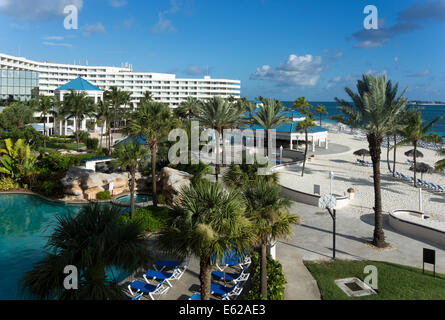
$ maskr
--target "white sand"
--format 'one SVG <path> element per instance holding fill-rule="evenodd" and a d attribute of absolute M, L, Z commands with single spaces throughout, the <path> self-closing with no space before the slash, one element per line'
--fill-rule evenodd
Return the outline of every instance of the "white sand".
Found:
<path fill-rule="evenodd" d="M 348 130 L 347 133 L 329 133 L 330 143 L 343 144 L 352 148 L 348 153 L 318 157 L 315 151 L 315 160 L 306 163 L 305 177 L 301 177 L 301 165 L 296 165 L 280 170 L 280 183 L 284 186 L 308 193 L 313 193 L 314 184 L 319 184 L 321 188 L 321 194 L 326 194 L 330 192 L 330 185 L 329 172 L 334 170 L 335 176 L 333 187 L 333 193 L 341 195 L 347 194 L 346 190 L 351 187 L 355 189 L 355 199 L 342 211 L 360 215 L 371 212 L 374 205 L 373 172 L 373 168 L 356 165 L 357 156 L 353 155 L 354 151 L 364 148 L 368 149 L 368 142 L 363 140 L 364 134 L 350 134 Z M 386 148 L 382 147 L 381 163 L 382 183 L 382 201 L 384 213 L 398 209 L 419 210 L 419 191 L 411 184 L 393 177 L 389 173 L 386 161 Z M 432 220 L 445 221 L 445 193 L 433 192 L 423 188 L 423 212 L 430 216 Z M 409 176 L 413 176 L 413 172 L 409 170 L 408 158 L 403 153 L 413 148 L 410 146 L 398 147 L 396 170 Z M 418 161 L 424 162 L 432 166 L 441 158 L 435 151 L 422 148 L 418 148 L 425 156 Z M 424 174 L 423 180 L 445 187 L 445 174 Z M 365 161 L 371 162 L 370 157 L 365 157 Z M 390 160 L 392 160 L 393 152 L 391 149 Z"/>

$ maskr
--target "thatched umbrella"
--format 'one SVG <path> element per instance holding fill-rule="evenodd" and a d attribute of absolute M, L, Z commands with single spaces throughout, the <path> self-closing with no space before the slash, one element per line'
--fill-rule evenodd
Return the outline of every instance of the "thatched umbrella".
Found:
<path fill-rule="evenodd" d="M 414 155 L 414 149 L 413 149 L 411 150 L 410 150 L 406 152 L 405 151 L 405 156 L 409 157 L 413 157 Z M 423 153 L 417 150 L 416 151 L 416 158 L 422 158 L 424 157 Z"/>
<path fill-rule="evenodd" d="M 421 178 L 423 181 L 423 174 L 426 173 L 430 174 L 434 172 L 434 168 L 429 165 L 425 163 L 421 162 L 416 164 L 416 172 L 422 173 L 421 174 Z M 414 165 L 412 165 L 410 169 L 412 171 L 414 171 Z"/>
<path fill-rule="evenodd" d="M 362 149 L 355 151 L 353 154 L 357 156 L 361 156 L 363 157 L 363 161 L 365 156 L 370 156 L 370 154 L 369 150 L 365 149 Z"/>

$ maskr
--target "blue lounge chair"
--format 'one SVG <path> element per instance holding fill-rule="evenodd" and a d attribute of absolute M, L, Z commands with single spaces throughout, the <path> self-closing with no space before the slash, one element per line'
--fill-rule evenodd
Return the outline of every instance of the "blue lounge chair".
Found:
<path fill-rule="evenodd" d="M 193 300 L 198 301 L 196 300 L 201 300 L 201 295 L 200 293 L 196 293 L 192 295 L 188 300 Z"/>
<path fill-rule="evenodd" d="M 128 289 L 132 296 L 133 296 L 140 293 L 138 292 L 141 292 L 149 295 L 152 300 L 154 300 L 154 295 L 160 295 L 164 294 L 168 291 L 169 287 L 164 285 L 164 281 L 163 281 L 157 286 L 151 285 L 138 280 L 134 280 L 129 286 L 128 284 Z M 134 289 L 137 292 L 133 292 Z"/>
<path fill-rule="evenodd" d="M 238 296 L 242 293 L 242 289 L 239 285 L 239 282 L 232 287 L 227 287 L 217 284 L 211 284 L 211 294 L 222 296 L 223 300 L 230 300 L 230 297 Z"/>
<path fill-rule="evenodd" d="M 166 281 L 171 288 L 173 286 L 172 285 L 170 281 L 174 280 L 178 280 L 181 278 L 185 271 L 185 269 L 182 270 L 178 268 L 171 273 L 162 271 L 152 270 L 148 270 L 143 276 L 144 280 L 149 284 L 152 282 L 148 279 L 156 280 L 157 279 Z"/>
<path fill-rule="evenodd" d="M 222 271 L 213 271 L 212 273 L 212 277 L 216 279 L 228 282 L 236 282 L 234 283 L 246 281 L 249 279 L 250 274 L 248 273 L 244 273 L 245 270 L 241 271 L 243 272 L 237 274 L 235 273 L 226 273 Z"/>

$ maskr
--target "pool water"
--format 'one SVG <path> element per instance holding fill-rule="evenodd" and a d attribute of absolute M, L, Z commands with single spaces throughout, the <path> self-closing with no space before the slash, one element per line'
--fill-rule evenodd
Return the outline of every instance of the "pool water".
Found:
<path fill-rule="evenodd" d="M 151 195 L 136 194 L 135 197 L 135 203 L 138 204 L 146 203 L 152 201 L 153 199 Z M 131 200 L 131 196 L 129 195 L 125 195 L 127 196 L 120 197 L 116 199 L 116 201 L 125 205 L 130 205 Z"/>
<path fill-rule="evenodd" d="M 10 300 L 23 299 L 20 289 L 20 281 L 25 273 L 31 270 L 33 264 L 44 257 L 44 247 L 55 226 L 56 216 L 61 215 L 76 214 L 82 209 L 82 205 L 68 205 L 49 202 L 33 195 L 0 195 L 0 300 Z M 123 280 L 124 276 L 115 269 L 108 272 L 109 276 L 117 275 L 118 281 Z"/>

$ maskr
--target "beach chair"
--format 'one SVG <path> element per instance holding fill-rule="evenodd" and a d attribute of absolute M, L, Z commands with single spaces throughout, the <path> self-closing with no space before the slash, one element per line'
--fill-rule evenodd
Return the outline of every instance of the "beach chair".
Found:
<path fill-rule="evenodd" d="M 239 287 L 239 282 L 232 287 L 227 287 L 222 285 L 216 284 L 211 284 L 211 294 L 217 295 L 222 297 L 224 301 L 225 300 L 230 300 L 230 297 L 235 296 L 239 296 L 243 289 Z"/>
<path fill-rule="evenodd" d="M 201 300 L 201 294 L 199 293 L 195 293 L 187 300 L 194 300 L 196 301 Z"/>
<path fill-rule="evenodd" d="M 250 275 L 249 273 L 244 273 L 245 269 L 240 273 L 226 273 L 222 271 L 213 271 L 211 276 L 215 279 L 220 280 L 227 282 L 234 282 L 234 283 L 247 281 L 249 279 Z"/>
<path fill-rule="evenodd" d="M 152 282 L 148 279 L 155 280 L 162 280 L 166 281 L 169 286 L 172 287 L 172 285 L 170 281 L 175 280 L 179 280 L 182 276 L 184 272 L 180 270 L 182 269 L 177 268 L 171 273 L 166 272 L 162 271 L 152 270 L 148 270 L 143 276 L 144 280 L 149 284 Z"/>
<path fill-rule="evenodd" d="M 169 289 L 169 287 L 164 285 L 164 281 L 163 281 L 157 286 L 151 285 L 138 280 L 134 280 L 129 286 L 128 284 L 128 289 L 132 296 L 136 295 L 140 292 L 147 294 L 148 294 L 151 299 L 154 300 L 154 295 L 161 295 L 166 293 Z M 134 289 L 137 292 L 133 292 Z"/>
<path fill-rule="evenodd" d="M 136 300 L 134 301 L 138 300 L 141 300 L 142 296 L 143 298 L 143 293 L 141 293 L 137 295 L 134 297 L 130 299 L 132 300 Z"/>

